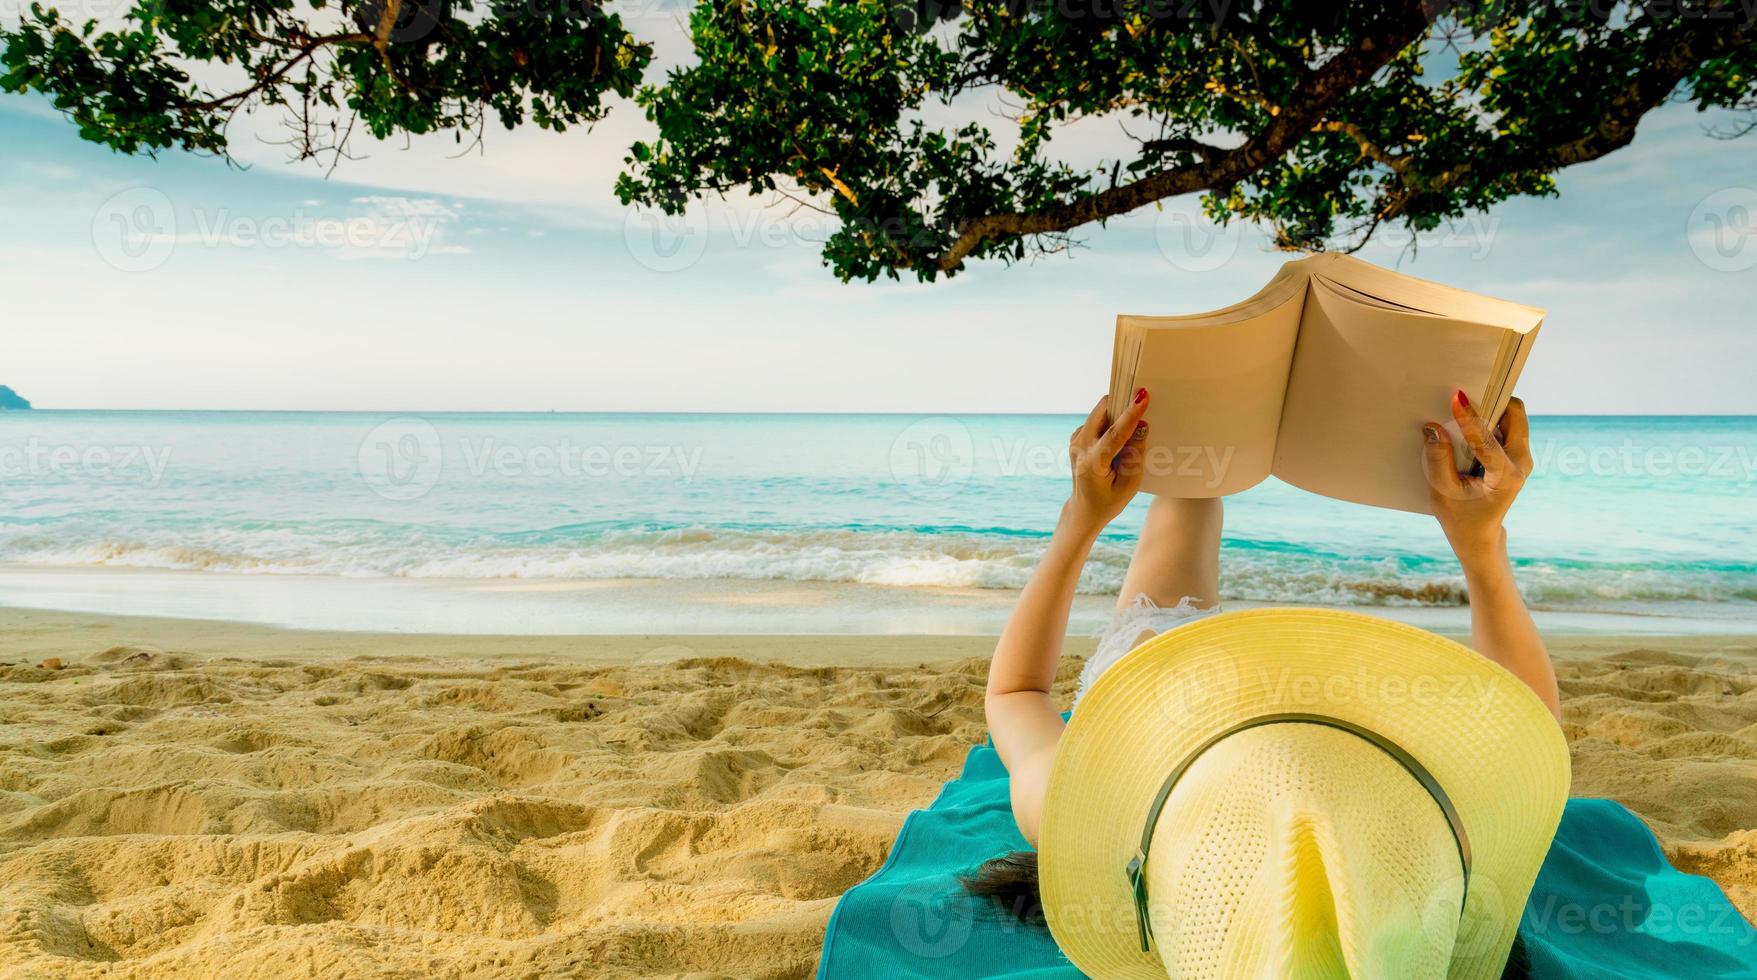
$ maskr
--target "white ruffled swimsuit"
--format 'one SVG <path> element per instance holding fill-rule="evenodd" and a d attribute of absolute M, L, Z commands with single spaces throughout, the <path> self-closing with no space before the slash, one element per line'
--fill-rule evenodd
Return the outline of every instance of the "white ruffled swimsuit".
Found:
<path fill-rule="evenodd" d="M 1111 621 L 1098 635 L 1098 642 L 1094 652 L 1085 664 L 1078 681 L 1074 702 L 1075 709 L 1089 687 L 1112 665 L 1147 639 L 1189 622 L 1221 612 L 1219 605 L 1204 609 L 1195 607 L 1195 597 L 1185 596 L 1173 607 L 1161 607 L 1142 592 L 1115 613 Z"/>

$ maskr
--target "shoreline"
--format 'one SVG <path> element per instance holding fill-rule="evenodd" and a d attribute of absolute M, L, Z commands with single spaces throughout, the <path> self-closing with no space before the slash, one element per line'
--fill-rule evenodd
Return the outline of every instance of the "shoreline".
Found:
<path fill-rule="evenodd" d="M 730 658 L 800 667 L 946 666 L 988 657 L 999 634 L 954 635 L 897 633 L 848 634 L 674 633 L 661 631 L 623 634 L 442 633 L 309 629 L 240 621 L 73 612 L 0 606 L 0 666 L 33 664 L 50 656 L 73 662 L 117 647 L 144 647 L 205 659 L 393 660 L 407 658 L 487 662 L 545 660 L 577 667 L 665 664 L 680 660 Z M 1554 658 L 1590 660 L 1635 650 L 1661 649 L 1684 656 L 1757 660 L 1757 639 L 1747 634 L 1571 633 L 1545 633 L 1545 642 Z M 1096 643 L 1093 637 L 1071 634 L 1065 639 L 1064 656 L 1085 657 Z M 1468 643 L 1468 629 L 1432 628 L 1434 632 Z"/>
<path fill-rule="evenodd" d="M 1014 589 L 869 584 L 775 579 L 578 579 L 357 577 L 223 572 L 103 566 L 55 566 L 0 563 L 0 609 L 58 611 L 68 615 L 166 618 L 219 623 L 247 623 L 297 630 L 450 636 L 825 636 L 893 635 L 980 637 L 998 635 L 1019 593 Z M 1534 617 L 1546 635 L 1654 636 L 1757 635 L 1757 605 L 1683 601 L 1609 610 L 1534 607 Z M 1467 606 L 1292 603 L 1228 600 L 1231 610 L 1285 604 L 1356 610 L 1451 635 L 1469 631 Z M 1069 636 L 1092 637 L 1109 621 L 1115 596 L 1087 593 L 1076 596 L 1069 623 Z"/>
<path fill-rule="evenodd" d="M 991 653 L 995 637 L 915 634 L 548 634 L 455 634 L 289 628 L 251 622 L 85 613 L 0 606 L 0 665 L 35 663 L 47 656 L 75 660 L 120 647 L 145 647 L 205 659 L 267 660 L 288 659 L 315 661 L 429 659 L 438 661 L 479 662 L 549 660 L 572 667 L 656 665 L 689 659 L 731 658 L 799 667 L 945 666 Z M 1095 642 L 1090 638 L 1068 637 L 1068 653 L 1084 655 Z"/>

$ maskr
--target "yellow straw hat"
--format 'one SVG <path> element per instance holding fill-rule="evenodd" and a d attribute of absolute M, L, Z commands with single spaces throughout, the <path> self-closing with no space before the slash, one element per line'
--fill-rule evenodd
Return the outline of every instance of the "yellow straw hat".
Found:
<path fill-rule="evenodd" d="M 1086 692 L 1056 748 L 1039 835 L 1040 889 L 1051 933 L 1073 964 L 1092 977 L 1499 977 L 1525 903 L 1560 818 L 1569 785 L 1569 757 L 1561 730 L 1543 703 L 1510 672 L 1456 642 L 1410 626 L 1346 611 L 1262 609 L 1225 613 L 1181 626 L 1144 643 L 1107 670 Z"/>

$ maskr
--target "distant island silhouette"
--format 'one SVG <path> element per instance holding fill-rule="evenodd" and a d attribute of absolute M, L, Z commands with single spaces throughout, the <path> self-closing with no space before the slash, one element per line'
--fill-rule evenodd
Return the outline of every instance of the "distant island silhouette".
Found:
<path fill-rule="evenodd" d="M 0 385 L 0 410 L 28 410 L 32 408 L 31 403 L 8 386 Z"/>

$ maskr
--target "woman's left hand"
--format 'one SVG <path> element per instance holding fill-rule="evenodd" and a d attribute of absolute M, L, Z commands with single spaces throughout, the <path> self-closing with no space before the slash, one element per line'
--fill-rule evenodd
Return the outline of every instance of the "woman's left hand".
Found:
<path fill-rule="evenodd" d="M 1481 476 L 1459 474 L 1454 467 L 1452 449 L 1445 429 L 1432 421 L 1423 425 L 1426 442 L 1424 460 L 1433 512 L 1459 559 L 1467 565 L 1483 559 L 1495 560 L 1504 554 L 1505 538 L 1501 523 L 1533 469 L 1527 414 L 1522 399 L 1512 397 L 1497 427 L 1493 429 L 1475 415 L 1463 390 L 1456 391 L 1450 407 L 1462 436 L 1483 469 Z"/>
<path fill-rule="evenodd" d="M 1079 530 L 1095 534 L 1123 511 L 1139 490 L 1142 482 L 1146 427 L 1142 419 L 1148 404 L 1147 390 L 1138 389 L 1128 408 L 1114 422 L 1108 418 L 1107 399 L 1100 399 L 1084 423 L 1070 438 L 1069 455 L 1073 473 L 1073 491 L 1067 510 L 1068 517 L 1077 522 Z"/>

